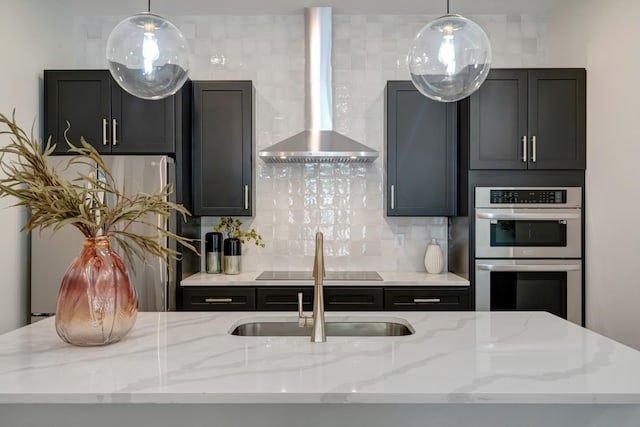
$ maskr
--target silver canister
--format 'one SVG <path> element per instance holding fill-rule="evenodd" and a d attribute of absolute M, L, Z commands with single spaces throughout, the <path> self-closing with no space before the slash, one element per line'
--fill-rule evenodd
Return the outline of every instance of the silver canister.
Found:
<path fill-rule="evenodd" d="M 222 273 L 222 233 L 216 232 L 210 232 L 205 235 L 206 272 L 210 274 L 217 274 Z"/>
<path fill-rule="evenodd" d="M 240 239 L 236 238 L 225 238 L 224 241 L 224 274 L 240 274 L 241 270 L 241 243 Z"/>

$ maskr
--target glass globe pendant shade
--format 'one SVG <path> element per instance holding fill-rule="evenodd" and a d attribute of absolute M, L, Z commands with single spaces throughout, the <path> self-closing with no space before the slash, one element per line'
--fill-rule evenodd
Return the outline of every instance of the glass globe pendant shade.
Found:
<path fill-rule="evenodd" d="M 408 65 L 411 79 L 416 88 L 425 96 L 440 102 L 453 102 L 465 98 L 477 90 L 487 77 L 491 62 L 491 47 L 488 37 L 479 25 L 468 19 L 458 15 L 448 14 L 428 23 L 417 35 L 413 41 L 408 54 Z"/>
<path fill-rule="evenodd" d="M 146 99 L 162 99 L 174 94 L 181 88 L 187 79 L 189 71 L 190 50 L 186 39 L 177 27 L 162 17 L 149 13 L 142 13 L 126 18 L 114 27 L 107 41 L 106 55 L 110 72 L 117 83 L 126 91 L 135 96 Z"/>

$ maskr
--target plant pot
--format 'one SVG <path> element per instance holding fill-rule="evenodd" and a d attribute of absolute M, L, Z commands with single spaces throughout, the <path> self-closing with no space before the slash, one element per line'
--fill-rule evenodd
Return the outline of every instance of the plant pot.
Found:
<path fill-rule="evenodd" d="M 58 296 L 55 323 L 57 333 L 64 342 L 79 346 L 98 346 L 117 342 L 127 334 L 133 326 L 137 317 L 138 298 L 136 290 L 131 284 L 126 267 L 119 255 L 111 249 L 108 235 L 94 238 L 85 238 L 83 248 L 79 256 L 72 262 L 64 275 Z"/>
<path fill-rule="evenodd" d="M 223 255 L 224 274 L 239 274 L 241 271 L 241 242 L 239 238 L 225 238 L 223 244 Z"/>

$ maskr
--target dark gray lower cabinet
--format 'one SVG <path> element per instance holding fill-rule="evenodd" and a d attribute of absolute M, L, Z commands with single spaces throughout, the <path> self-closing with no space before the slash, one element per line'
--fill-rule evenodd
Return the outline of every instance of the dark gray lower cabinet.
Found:
<path fill-rule="evenodd" d="M 303 287 L 265 287 L 257 288 L 256 292 L 257 296 L 257 311 L 298 311 L 298 293 L 303 292 L 303 307 L 306 312 L 312 310 L 313 298 L 313 287 L 309 286 Z"/>
<path fill-rule="evenodd" d="M 470 309 L 468 287 L 452 287 L 448 286 L 436 287 L 397 287 L 363 286 L 348 287 L 344 286 L 324 286 L 325 311 L 429 311 L 446 310 L 457 311 Z M 306 312 L 312 311 L 313 297 L 313 286 L 270 286 L 260 287 L 227 286 L 223 287 L 182 287 L 182 311 L 287 311 L 296 312 L 298 308 L 298 293 L 303 292 L 303 307 Z"/>
<path fill-rule="evenodd" d="M 324 299 L 325 305 L 325 311 L 379 311 L 383 309 L 383 288 L 375 287 L 325 287 Z"/>
<path fill-rule="evenodd" d="M 383 309 L 383 289 L 374 287 L 334 287 L 324 286 L 324 293 L 325 311 L 379 311 Z M 313 286 L 305 287 L 269 287 L 257 288 L 257 311 L 298 311 L 298 293 L 303 292 L 303 309 L 310 312 L 313 308 Z"/>
<path fill-rule="evenodd" d="M 469 291 L 468 287 L 407 287 L 403 288 L 385 288 L 384 310 L 391 311 L 460 311 L 469 309 Z"/>
<path fill-rule="evenodd" d="M 256 308 L 256 293 L 254 287 L 242 287 L 238 286 L 230 287 L 182 287 L 182 311 L 254 311 Z"/>

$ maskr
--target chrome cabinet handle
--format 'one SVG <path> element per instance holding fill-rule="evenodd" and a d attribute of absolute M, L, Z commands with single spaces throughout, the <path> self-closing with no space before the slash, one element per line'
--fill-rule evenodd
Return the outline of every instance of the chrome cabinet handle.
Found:
<path fill-rule="evenodd" d="M 437 303 L 441 302 L 441 299 L 439 298 L 414 298 L 413 302 L 416 303 Z"/>
<path fill-rule="evenodd" d="M 511 272 L 534 271 L 555 272 L 574 271 L 578 271 L 582 268 L 578 265 L 546 265 L 538 264 L 516 265 L 506 265 L 484 264 L 477 264 L 478 270 L 501 272 Z"/>
<path fill-rule="evenodd" d="M 395 185 L 391 185 L 390 188 L 390 204 L 391 210 L 394 210 L 395 208 Z"/>
<path fill-rule="evenodd" d="M 103 118 L 102 121 L 102 128 L 103 146 L 109 145 L 108 144 L 107 133 L 107 129 L 108 123 L 107 119 Z"/>
<path fill-rule="evenodd" d="M 244 209 L 247 210 L 249 209 L 249 187 L 250 186 L 246 185 L 244 187 Z"/>
<path fill-rule="evenodd" d="M 527 161 L 527 136 L 525 135 L 521 138 L 522 146 L 522 154 L 521 158 L 522 162 L 526 163 Z"/>
<path fill-rule="evenodd" d="M 205 298 L 205 302 L 210 303 L 228 303 L 233 302 L 233 299 L 231 298 Z"/>
<path fill-rule="evenodd" d="M 117 121 L 116 119 L 112 119 L 112 130 L 113 134 L 112 136 L 113 142 L 113 146 L 115 146 L 118 144 L 117 135 Z"/>
<path fill-rule="evenodd" d="M 532 136 L 532 162 L 535 163 L 536 163 L 537 159 L 537 146 L 536 135 Z"/>

